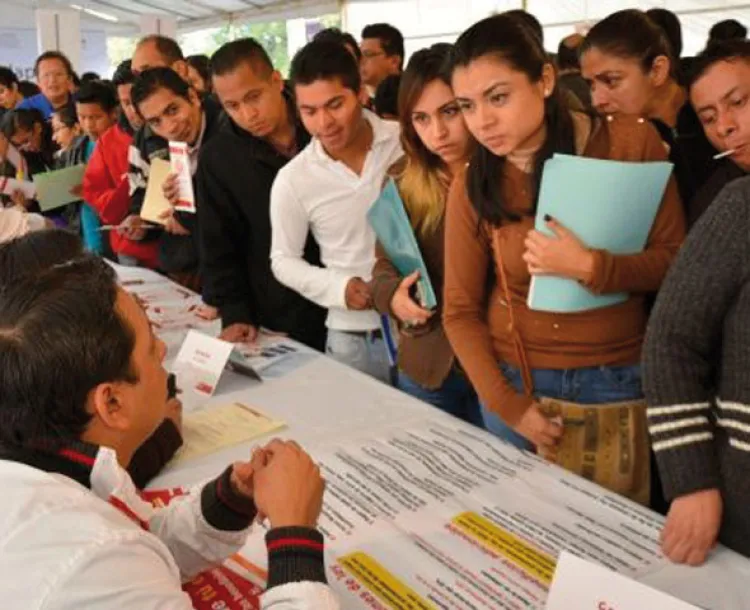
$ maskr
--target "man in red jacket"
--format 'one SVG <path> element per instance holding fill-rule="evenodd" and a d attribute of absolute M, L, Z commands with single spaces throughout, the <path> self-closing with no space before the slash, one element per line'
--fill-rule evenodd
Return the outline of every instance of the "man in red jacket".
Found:
<path fill-rule="evenodd" d="M 134 78 L 130 66 L 130 60 L 120 64 L 113 78 L 122 110 L 122 115 L 118 123 L 101 135 L 86 168 L 83 183 L 83 198 L 96 209 L 103 224 L 127 227 L 109 232 L 111 246 L 121 264 L 146 266 L 154 269 L 158 268 L 158 241 L 149 238 L 138 219 L 130 216 L 129 210 L 128 151 L 133 140 L 132 132 L 139 127 L 140 120 L 130 101 L 130 92 Z"/>

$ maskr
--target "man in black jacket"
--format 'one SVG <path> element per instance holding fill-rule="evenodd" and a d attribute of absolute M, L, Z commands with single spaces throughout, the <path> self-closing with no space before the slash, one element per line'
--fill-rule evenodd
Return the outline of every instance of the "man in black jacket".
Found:
<path fill-rule="evenodd" d="M 215 298 L 222 318 L 222 338 L 231 342 L 252 341 L 261 326 L 284 334 L 321 351 L 325 345 L 324 310 L 279 283 L 272 274 L 270 264 L 271 227 L 269 209 L 271 187 L 278 171 L 309 142 L 310 137 L 298 120 L 280 74 L 275 71 L 267 54 L 255 40 L 249 38 L 230 42 L 218 50 L 210 60 L 214 90 L 230 119 L 206 147 L 201 157 L 197 174 L 198 212 L 201 229 L 201 259 L 204 285 Z M 305 248 L 305 257 L 311 264 L 320 264 L 317 245 L 309 235 Z"/>
<path fill-rule="evenodd" d="M 131 187 L 131 213 L 139 214 L 144 200 L 151 162 L 156 158 L 169 160 L 169 141 L 187 142 L 192 175 L 195 176 L 199 156 L 204 146 L 218 131 L 224 117 L 220 107 L 210 97 L 202 98 L 173 69 L 161 67 L 146 70 L 135 79 L 131 94 L 133 103 L 145 125 L 136 133 L 129 160 L 129 176 Z M 160 250 L 160 265 L 175 280 L 196 290 L 200 288 L 199 270 L 198 225 L 196 214 L 174 211 L 172 216 L 167 220 L 166 231 L 161 237 Z M 176 200 L 176 181 L 171 177 L 165 183 L 164 193 L 170 201 Z M 210 293 L 203 289 L 203 299 L 206 304 L 213 305 Z M 201 207 L 200 197 L 197 197 L 196 207 Z"/>

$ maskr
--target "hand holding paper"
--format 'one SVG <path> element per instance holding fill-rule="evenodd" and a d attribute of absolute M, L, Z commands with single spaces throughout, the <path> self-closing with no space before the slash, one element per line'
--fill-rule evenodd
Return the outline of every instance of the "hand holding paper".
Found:
<path fill-rule="evenodd" d="M 537 230 L 533 230 L 529 232 L 525 241 L 526 250 L 523 259 L 532 275 L 555 275 L 585 282 L 590 278 L 593 271 L 594 258 L 592 254 L 575 234 L 566 228 L 552 217 L 548 216 L 543 220 L 554 236 L 549 236 Z"/>
<path fill-rule="evenodd" d="M 171 171 L 176 175 L 177 194 L 174 208 L 179 211 L 195 213 L 195 200 L 192 181 L 192 177 L 189 153 L 187 144 L 183 142 L 179 142 L 169 141 Z"/>
<path fill-rule="evenodd" d="M 72 193 L 73 189 L 81 185 L 86 165 L 82 164 L 33 175 L 33 181 L 36 186 L 37 193 L 36 197 L 42 211 L 49 211 L 80 200 L 80 196 Z"/>
<path fill-rule="evenodd" d="M 0 177 L 0 193 L 15 198 L 18 192 L 22 193 L 25 199 L 34 199 L 36 195 L 36 186 L 31 182 L 23 181 L 12 178 Z M 13 202 L 17 204 L 15 200 Z"/>
<path fill-rule="evenodd" d="M 162 159 L 156 158 L 151 162 L 144 201 L 140 213 L 140 217 L 144 220 L 164 225 L 166 222 L 163 216 L 165 212 L 171 212 L 172 208 L 169 201 L 164 195 L 163 186 L 171 171 L 171 166 L 169 162 Z"/>
<path fill-rule="evenodd" d="M 410 292 L 419 279 L 419 271 L 417 270 L 410 275 L 403 279 L 393 296 L 390 305 L 392 312 L 398 320 L 404 324 L 415 326 L 424 325 L 432 316 L 434 312 L 425 309 L 419 306 L 411 297 Z"/>
<path fill-rule="evenodd" d="M 413 229 L 394 180 L 389 178 L 380 196 L 367 213 L 368 220 L 376 234 L 379 241 L 391 261 L 401 275 L 408 276 L 415 271 L 419 271 L 418 289 L 422 306 L 427 309 L 434 309 L 437 305 L 437 299 Z"/>
<path fill-rule="evenodd" d="M 163 183 L 162 186 L 163 195 L 173 207 L 178 205 L 180 192 L 179 177 L 176 173 L 171 172 L 166 178 Z"/>
<path fill-rule="evenodd" d="M 528 305 L 531 310 L 566 313 L 584 311 L 611 306 L 626 301 L 629 295 L 620 293 L 596 295 L 579 283 L 589 264 L 561 227 L 566 229 L 588 248 L 606 250 L 614 254 L 635 254 L 643 251 L 662 200 L 673 165 L 666 162 L 620 162 L 557 154 L 545 163 L 537 210 L 535 230 L 550 239 L 561 233 L 563 244 L 552 244 L 548 241 L 534 240 L 531 261 L 533 268 L 546 274 L 533 276 L 529 292 Z M 554 246 L 562 246 L 561 253 L 574 259 L 553 263 Z M 559 223 L 551 227 L 544 220 L 547 215 Z"/>

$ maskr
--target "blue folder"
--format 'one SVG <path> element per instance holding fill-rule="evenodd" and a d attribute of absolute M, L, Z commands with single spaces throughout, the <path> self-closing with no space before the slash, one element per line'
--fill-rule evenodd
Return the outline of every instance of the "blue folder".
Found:
<path fill-rule="evenodd" d="M 415 235 L 401 198 L 393 179 L 389 179 L 379 197 L 367 212 L 368 219 L 380 243 L 391 261 L 403 277 L 407 276 L 417 270 L 421 273 L 417 285 L 421 306 L 427 309 L 434 309 L 437 305 L 437 299 Z"/>
<path fill-rule="evenodd" d="M 545 163 L 535 225 L 537 230 L 549 236 L 554 236 L 544 221 L 544 215 L 550 215 L 580 238 L 586 246 L 596 249 L 604 249 L 615 254 L 633 254 L 643 251 L 661 203 L 673 166 L 668 162 L 621 162 L 558 154 Z M 596 295 L 575 280 L 553 276 L 534 276 L 532 280 L 527 304 L 531 310 L 565 313 L 585 311 L 615 305 L 626 301 L 629 295 L 624 293 Z"/>

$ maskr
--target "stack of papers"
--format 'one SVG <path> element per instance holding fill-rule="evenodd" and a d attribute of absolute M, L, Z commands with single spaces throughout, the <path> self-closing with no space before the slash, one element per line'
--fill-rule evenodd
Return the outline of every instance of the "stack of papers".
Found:
<path fill-rule="evenodd" d="M 287 426 L 284 421 L 273 419 L 259 410 L 240 403 L 233 403 L 203 410 L 184 416 L 182 433 L 184 444 L 176 454 L 171 463 L 174 464 L 190 460 L 213 453 L 222 449 L 261 437 Z"/>

